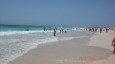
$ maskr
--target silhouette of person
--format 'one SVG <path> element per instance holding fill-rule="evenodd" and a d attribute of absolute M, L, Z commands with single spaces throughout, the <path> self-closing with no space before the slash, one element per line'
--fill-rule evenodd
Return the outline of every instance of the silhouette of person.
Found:
<path fill-rule="evenodd" d="M 94 32 L 94 28 L 92 28 L 92 32 Z"/>
<path fill-rule="evenodd" d="M 60 32 L 61 34 L 61 29 Z"/>
<path fill-rule="evenodd" d="M 114 48 L 113 54 L 114 53 L 115 55 L 115 35 L 114 38 L 112 41 L 112 45 Z"/>
<path fill-rule="evenodd" d="M 108 30 L 110 29 L 106 28 L 106 32 L 108 32 Z"/>
<path fill-rule="evenodd" d="M 89 28 L 89 33 L 91 30 L 91 28 Z"/>
<path fill-rule="evenodd" d="M 66 29 L 64 32 L 67 33 Z"/>
<path fill-rule="evenodd" d="M 97 32 L 97 29 L 99 28 L 95 28 L 95 32 Z"/>
<path fill-rule="evenodd" d="M 56 29 L 54 29 L 54 36 L 56 36 Z"/>
<path fill-rule="evenodd" d="M 102 28 L 100 28 L 100 34 L 102 32 Z"/>
<path fill-rule="evenodd" d="M 44 32 L 46 30 L 44 26 Z"/>
<path fill-rule="evenodd" d="M 25 31 L 29 31 L 29 29 L 25 29 Z"/>
<path fill-rule="evenodd" d="M 63 30 L 62 28 L 62 32 L 63 34 Z"/>

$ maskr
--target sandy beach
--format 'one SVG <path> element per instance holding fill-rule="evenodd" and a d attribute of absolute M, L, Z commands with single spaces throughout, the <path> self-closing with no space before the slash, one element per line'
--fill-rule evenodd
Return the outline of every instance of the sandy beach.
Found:
<path fill-rule="evenodd" d="M 112 43 L 112 39 L 113 39 L 115 35 L 115 31 L 110 30 L 112 31 L 107 32 L 109 33 L 103 32 L 101 35 L 99 32 L 97 33 L 90 39 L 89 46 L 94 46 L 103 48 L 107 49 L 111 51 L 111 55 L 108 57 L 103 58 L 106 60 L 98 60 L 91 63 L 87 63 L 90 64 L 103 64 L 101 63 L 106 64 L 114 64 L 115 62 L 114 58 L 115 60 L 115 56 L 113 53 L 112 55 L 113 48 Z"/>
<path fill-rule="evenodd" d="M 57 42 L 53 42 L 45 44 L 38 45 L 38 47 L 37 48 L 30 51 L 26 54 L 25 54 L 22 56 L 17 58 L 9 63 L 10 64 L 103 64 L 101 63 L 106 64 L 111 64 L 115 63 L 114 58 L 115 60 L 115 56 L 112 53 L 113 47 L 112 49 L 111 42 L 113 37 L 115 33 L 114 31 L 109 31 L 109 33 L 106 33 L 104 32 L 100 34 L 99 32 L 95 33 L 89 33 L 87 32 L 81 35 L 87 36 L 89 37 L 77 37 L 70 40 L 66 40 L 62 41 L 61 40 Z"/>
<path fill-rule="evenodd" d="M 0 64 L 115 64 L 115 0 L 28 0 L 0 0 Z"/>

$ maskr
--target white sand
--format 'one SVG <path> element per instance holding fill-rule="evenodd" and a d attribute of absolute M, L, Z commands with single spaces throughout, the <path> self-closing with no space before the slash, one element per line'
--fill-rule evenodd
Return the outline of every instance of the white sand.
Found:
<path fill-rule="evenodd" d="M 97 33 L 90 39 L 92 41 L 89 42 L 89 46 L 93 46 L 105 48 L 110 50 L 113 51 L 112 43 L 112 39 L 113 39 L 115 35 L 115 31 L 110 31 L 107 33 L 104 32 L 100 34 L 99 32 Z M 96 62 L 88 63 L 89 64 L 115 64 L 115 54 L 110 54 L 112 55 L 104 60 L 100 60 L 94 61 Z"/>

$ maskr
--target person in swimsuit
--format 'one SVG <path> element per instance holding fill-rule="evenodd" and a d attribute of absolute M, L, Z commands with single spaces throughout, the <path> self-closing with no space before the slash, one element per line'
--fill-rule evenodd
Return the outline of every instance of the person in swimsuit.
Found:
<path fill-rule="evenodd" d="M 114 53 L 115 55 L 115 35 L 114 38 L 112 41 L 112 45 L 114 48 L 113 54 Z"/>

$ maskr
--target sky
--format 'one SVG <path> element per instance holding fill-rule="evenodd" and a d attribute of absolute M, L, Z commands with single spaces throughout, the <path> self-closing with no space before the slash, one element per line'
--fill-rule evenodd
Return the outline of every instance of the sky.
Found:
<path fill-rule="evenodd" d="M 115 27 L 115 0 L 0 0 L 0 24 L 4 24 L 21 25 L 39 25 L 56 26 L 71 26 L 88 27 Z"/>

